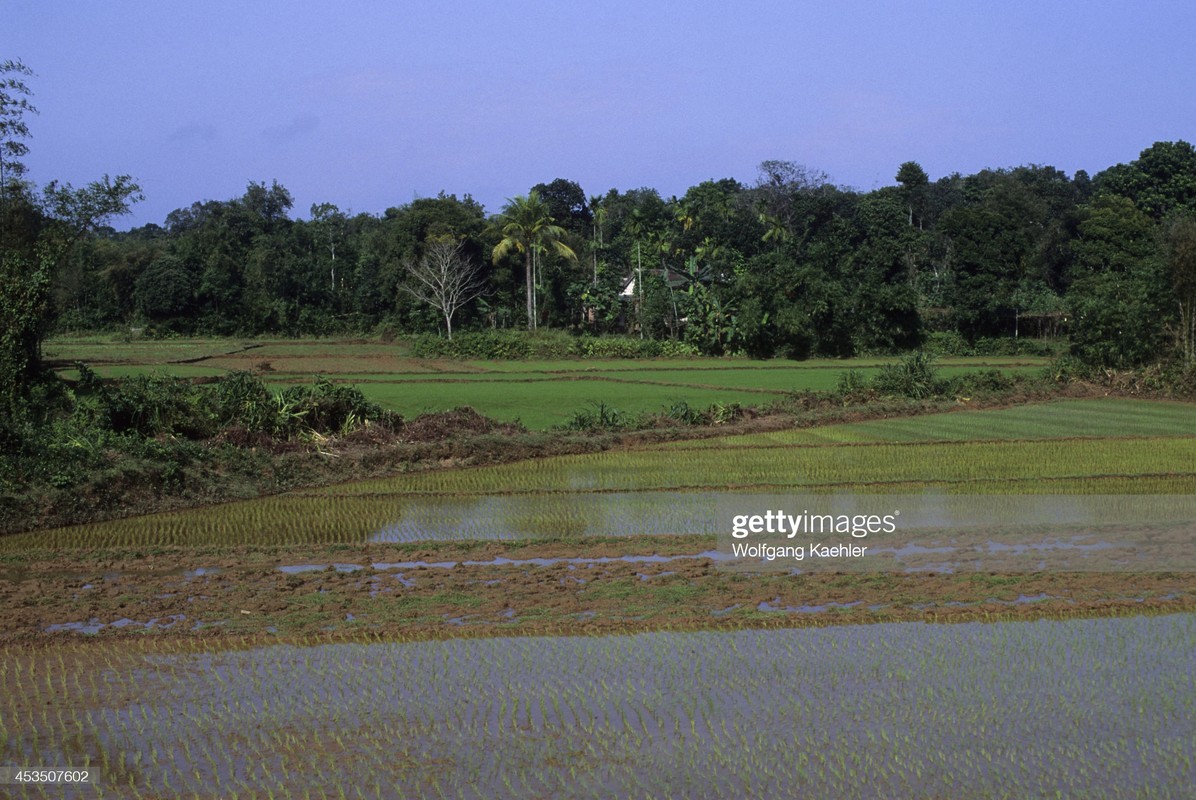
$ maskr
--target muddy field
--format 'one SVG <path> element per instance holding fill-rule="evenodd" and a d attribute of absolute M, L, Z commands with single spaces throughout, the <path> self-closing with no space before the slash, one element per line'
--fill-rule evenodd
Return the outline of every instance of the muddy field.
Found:
<path fill-rule="evenodd" d="M 305 637 L 315 635 L 371 635 L 409 638 L 573 631 L 602 632 L 684 628 L 816 625 L 905 620 L 947 621 L 1004 618 L 1054 618 L 1196 609 L 1196 575 L 1179 573 L 908 573 L 777 575 L 730 574 L 715 565 L 713 537 L 663 536 L 581 544 L 542 543 L 518 546 L 496 543 L 176 549 L 45 553 L 7 558 L 0 567 L 0 642 L 33 644 L 89 637 Z"/>

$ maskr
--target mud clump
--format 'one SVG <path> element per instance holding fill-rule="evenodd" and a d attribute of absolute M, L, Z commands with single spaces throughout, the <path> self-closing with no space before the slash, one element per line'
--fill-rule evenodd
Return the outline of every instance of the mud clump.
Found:
<path fill-rule="evenodd" d="M 443 412 L 426 413 L 403 425 L 400 436 L 409 443 L 436 442 L 459 436 L 486 434 L 515 434 L 527 432 L 523 426 L 512 423 L 501 423 L 480 414 L 471 407 L 466 406 Z"/>

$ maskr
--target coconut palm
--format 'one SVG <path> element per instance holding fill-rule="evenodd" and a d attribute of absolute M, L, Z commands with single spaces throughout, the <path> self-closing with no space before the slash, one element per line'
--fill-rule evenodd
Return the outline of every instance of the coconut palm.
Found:
<path fill-rule="evenodd" d="M 535 265 L 539 253 L 551 250 L 570 260 L 576 260 L 576 253 L 561 240 L 567 232 L 561 227 L 556 225 L 548 210 L 548 204 L 533 190 L 528 195 L 508 198 L 507 203 L 495 221 L 502 238 L 493 250 L 492 257 L 495 263 L 512 251 L 524 254 L 528 329 L 533 331 L 536 327 L 535 294 Z"/>

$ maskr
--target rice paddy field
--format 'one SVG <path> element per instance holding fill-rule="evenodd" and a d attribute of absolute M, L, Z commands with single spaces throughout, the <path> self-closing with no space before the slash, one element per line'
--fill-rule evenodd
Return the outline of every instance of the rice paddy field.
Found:
<path fill-rule="evenodd" d="M 716 403 L 765 407 L 796 390 L 832 390 L 843 372 L 853 368 L 867 378 L 876 373 L 887 359 L 811 360 L 801 362 L 711 358 L 554 360 L 496 362 L 435 360 L 410 357 L 400 344 L 311 340 L 289 341 L 247 341 L 211 339 L 117 342 L 83 339 L 57 339 L 45 344 L 45 356 L 59 364 L 63 375 L 72 376 L 71 363 L 82 360 L 104 378 L 158 372 L 196 378 L 217 376 L 233 370 L 257 371 L 275 388 L 309 382 L 314 374 L 357 385 L 369 399 L 408 417 L 467 405 L 496 420 L 520 422 L 534 431 L 566 423 L 576 414 L 598 401 L 627 414 L 654 413 L 681 401 L 698 410 Z M 1009 374 L 1040 371 L 1047 359 L 1031 357 L 947 358 L 940 362 L 940 373 L 948 377 L 978 369 L 996 368 Z"/>
<path fill-rule="evenodd" d="M 1191 798 L 1196 773 L 1196 543 L 1181 538 L 1167 563 L 1070 570 L 970 568 L 942 554 L 884 571 L 729 570 L 716 516 L 729 503 L 779 497 L 972 497 L 1050 506 L 1054 498 L 1196 498 L 1196 405 L 1108 396 L 654 444 L 488 467 L 439 469 L 201 509 L 3 537 L 0 549 L 0 767 L 86 768 L 94 781 L 86 786 L 0 784 L 0 796 L 152 798 Z M 539 399 L 543 413 L 513 403 L 510 414 L 550 426 L 571 398 L 620 387 L 647 406 L 678 396 L 725 402 L 834 381 L 844 364 L 755 365 L 733 361 L 446 363 L 405 360 L 386 345 L 195 342 L 166 353 L 129 349 L 103 369 L 181 368 L 232 369 L 269 360 L 271 378 L 285 383 L 319 360 L 390 403 L 473 404 L 487 414 L 514 398 Z M 1001 369 L 1037 369 L 1013 359 Z M 1071 546 L 1051 537 L 1037 545 Z"/>
<path fill-rule="evenodd" d="M 28 792 L 34 797 L 549 797 L 1092 798 L 1185 797 L 1194 781 L 1192 724 L 1196 711 L 1196 627 L 1190 614 L 1148 618 L 931 625 L 903 623 L 819 629 L 339 644 L 198 652 L 190 648 L 61 648 L 55 659 L 12 658 L 2 674 L 9 753 L 44 764 L 67 756 L 97 772 L 95 786 Z"/>

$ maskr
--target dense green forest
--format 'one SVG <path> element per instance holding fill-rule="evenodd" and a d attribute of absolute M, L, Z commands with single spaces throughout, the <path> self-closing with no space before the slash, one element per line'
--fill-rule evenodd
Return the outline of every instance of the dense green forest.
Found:
<path fill-rule="evenodd" d="M 890 352 L 917 346 L 929 332 L 954 334 L 967 343 L 982 338 L 1070 334 L 1076 354 L 1093 363 L 1131 367 L 1177 348 L 1192 356 L 1193 242 L 1196 237 L 1196 149 L 1183 141 L 1152 144 L 1136 160 L 1089 175 L 1033 165 L 932 179 L 912 160 L 896 169 L 897 185 L 864 193 L 833 185 L 826 176 L 790 162 L 764 161 L 752 185 L 728 179 L 699 183 L 677 199 L 646 188 L 588 196 L 576 182 L 561 178 L 536 186 L 492 216 L 469 196 L 422 198 L 375 215 L 346 213 L 331 204 L 313 205 L 308 219 L 292 218 L 292 195 L 280 184 L 251 183 L 239 199 L 198 202 L 169 214 L 164 222 L 121 232 L 102 227 L 55 266 L 50 310 L 57 330 L 143 329 L 152 333 L 309 335 L 390 330 L 399 333 L 445 330 L 446 318 L 414 279 L 442 241 L 460 243 L 444 268 L 475 283 L 452 317 L 458 330 L 530 326 L 684 339 L 707 353 L 802 356 Z M 30 192 L 7 193 L 5 217 L 39 227 L 45 216 Z"/>

